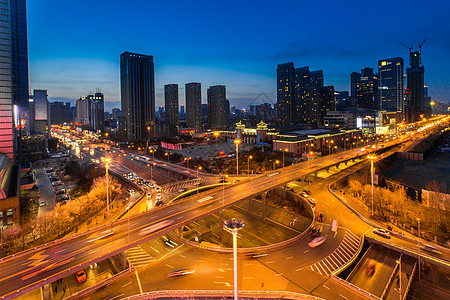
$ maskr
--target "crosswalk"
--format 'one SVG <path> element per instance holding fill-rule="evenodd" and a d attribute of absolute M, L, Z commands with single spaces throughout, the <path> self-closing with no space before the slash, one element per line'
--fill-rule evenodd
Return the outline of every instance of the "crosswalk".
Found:
<path fill-rule="evenodd" d="M 150 263 L 155 261 L 157 261 L 139 246 L 135 246 L 137 247 L 130 248 L 128 251 L 127 255 L 128 261 L 132 264 L 134 268 L 144 267 L 148 265 Z"/>
<path fill-rule="evenodd" d="M 324 259 L 308 267 L 311 269 L 311 270 L 324 276 L 329 276 L 331 273 L 345 264 L 354 256 L 357 251 L 359 247 L 360 242 L 360 238 L 349 230 L 346 229 L 345 235 L 343 240 L 339 246 L 334 252 Z"/>

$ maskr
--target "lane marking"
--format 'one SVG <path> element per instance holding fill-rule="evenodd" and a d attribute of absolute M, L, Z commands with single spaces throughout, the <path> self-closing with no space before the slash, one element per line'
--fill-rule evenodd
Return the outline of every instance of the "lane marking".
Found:
<path fill-rule="evenodd" d="M 341 297 L 348 300 L 349 299 L 341 294 L 339 294 Z"/>
<path fill-rule="evenodd" d="M 168 264 L 165 265 L 169 267 L 171 268 L 175 268 L 174 267 Z"/>
<path fill-rule="evenodd" d="M 122 286 L 122 288 L 123 288 L 131 284 L 132 282 L 130 280 L 130 282 Z"/>
<path fill-rule="evenodd" d="M 293 258 L 293 256 L 291 256 L 289 257 L 285 258 L 288 260 Z"/>
<path fill-rule="evenodd" d="M 278 274 L 273 275 L 276 277 L 278 276 L 282 276 L 284 274 L 280 273 Z"/>
<path fill-rule="evenodd" d="M 150 246 L 151 249 L 158 253 L 160 253 L 160 251 L 156 249 L 152 246 Z"/>
<path fill-rule="evenodd" d="M 330 290 L 330 288 L 324 284 L 323 286 L 329 290 Z"/>
<path fill-rule="evenodd" d="M 135 272 L 138 283 L 139 289 L 140 289 L 140 293 L 143 294 L 142 286 L 140 280 L 137 270 L 136 268 Z"/>
<path fill-rule="evenodd" d="M 304 269 L 303 267 L 301 268 L 294 270 L 297 272 Z"/>
<path fill-rule="evenodd" d="M 302 253 L 306 253 L 310 250 L 308 248 L 307 250 Z"/>

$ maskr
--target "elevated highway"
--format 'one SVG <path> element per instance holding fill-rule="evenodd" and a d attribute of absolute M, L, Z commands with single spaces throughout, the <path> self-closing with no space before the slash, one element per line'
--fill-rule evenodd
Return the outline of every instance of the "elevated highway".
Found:
<path fill-rule="evenodd" d="M 198 196 L 193 196 L 175 204 L 169 205 L 98 228 L 89 231 L 69 238 L 56 241 L 52 243 L 5 258 L 0 260 L 0 299 L 10 299 L 66 276 L 137 245 L 230 206 L 236 203 L 307 175 L 346 161 L 363 157 L 367 154 L 359 149 L 343 152 L 279 169 L 250 179 L 235 185 L 228 186 L 223 189 L 217 189 L 202 193 Z M 386 143 L 385 148 L 401 142 Z"/>

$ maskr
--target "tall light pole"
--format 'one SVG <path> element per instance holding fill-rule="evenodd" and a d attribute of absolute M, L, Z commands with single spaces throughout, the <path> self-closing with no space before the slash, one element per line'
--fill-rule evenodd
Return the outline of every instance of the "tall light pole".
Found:
<path fill-rule="evenodd" d="M 150 133 L 151 127 L 149 126 L 147 126 L 148 133 L 147 146 L 147 150 L 149 147 Z"/>
<path fill-rule="evenodd" d="M 421 280 L 421 263 L 420 248 L 421 244 L 420 237 L 420 214 L 422 213 L 419 213 L 419 217 L 417 218 L 418 224 L 418 256 L 419 276 L 419 280 Z"/>
<path fill-rule="evenodd" d="M 111 158 L 104 158 L 105 165 L 106 171 L 106 191 L 107 209 L 107 215 L 108 217 L 110 213 L 109 196 L 109 180 L 108 169 L 108 165 L 111 160 Z"/>
<path fill-rule="evenodd" d="M 199 170 L 202 170 L 202 166 L 197 166 L 197 180 L 199 177 Z M 199 193 L 199 186 L 197 189 L 197 196 Z"/>
<path fill-rule="evenodd" d="M 399 299 L 402 300 L 402 295 L 401 280 L 401 255 L 398 261 L 397 259 L 396 262 L 398 264 L 399 268 L 399 292 L 398 290 L 399 294 Z"/>
<path fill-rule="evenodd" d="M 281 148 L 280 151 L 283 151 L 283 168 L 285 165 L 285 152 L 289 151 L 288 150 L 287 148 L 283 150 Z"/>
<path fill-rule="evenodd" d="M 237 236 L 238 232 L 245 224 L 243 220 L 233 218 L 229 220 L 225 221 L 225 226 L 232 231 L 233 239 L 233 250 L 234 270 L 234 300 L 238 300 L 237 271 Z"/>
<path fill-rule="evenodd" d="M 372 217 L 374 214 L 373 210 L 374 204 L 374 170 L 374 166 L 373 162 L 378 158 L 374 155 L 369 155 L 366 157 L 370 160 L 371 164 L 371 188 L 372 204 L 371 211 Z"/>
<path fill-rule="evenodd" d="M 241 141 L 239 139 L 235 139 L 234 142 L 236 146 L 236 165 L 237 171 L 236 171 L 237 173 L 235 174 L 239 175 L 239 151 L 238 153 L 239 149 L 239 145 Z"/>
<path fill-rule="evenodd" d="M 168 152 L 165 152 L 165 157 L 166 155 L 169 163 L 170 163 L 170 154 L 172 153 Z"/>
<path fill-rule="evenodd" d="M 253 158 L 252 155 L 249 155 L 248 158 L 248 178 L 250 175 L 250 160 Z"/>

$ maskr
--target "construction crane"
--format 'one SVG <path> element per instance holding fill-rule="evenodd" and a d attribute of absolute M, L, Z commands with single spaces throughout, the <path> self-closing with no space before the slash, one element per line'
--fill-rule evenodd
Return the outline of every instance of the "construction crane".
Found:
<path fill-rule="evenodd" d="M 410 54 L 411 52 L 411 51 L 413 47 L 412 45 L 408 47 L 408 46 L 403 43 L 399 41 L 396 42 L 398 43 L 408 49 L 409 49 Z"/>
<path fill-rule="evenodd" d="M 421 52 L 421 48 L 423 45 L 427 40 L 427 39 L 426 37 L 422 43 L 419 43 L 418 48 L 419 46 L 419 52 Z"/>

